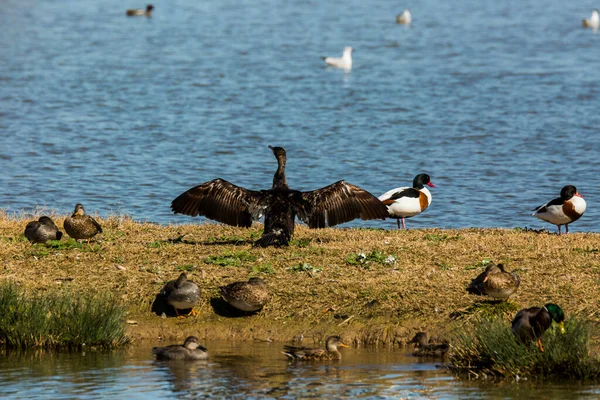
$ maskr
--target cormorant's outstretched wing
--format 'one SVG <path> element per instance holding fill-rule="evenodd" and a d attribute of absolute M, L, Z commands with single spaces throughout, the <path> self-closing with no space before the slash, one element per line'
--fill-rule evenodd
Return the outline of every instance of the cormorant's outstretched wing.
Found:
<path fill-rule="evenodd" d="M 171 206 L 172 212 L 193 216 L 201 215 L 214 220 L 233 226 L 250 227 L 253 220 L 259 219 L 263 214 L 264 208 L 261 204 L 262 192 L 249 190 L 235 185 L 222 179 L 218 178 L 194 187 L 183 193 L 173 200 Z"/>
<path fill-rule="evenodd" d="M 302 198 L 311 205 L 312 210 L 303 209 L 299 210 L 298 215 L 301 220 L 308 224 L 310 228 L 323 228 L 327 226 L 333 226 L 359 218 L 364 220 L 377 219 L 385 219 L 388 215 L 387 207 L 378 199 L 370 193 L 359 187 L 346 182 L 342 180 L 320 189 L 306 192 L 302 192 Z"/>

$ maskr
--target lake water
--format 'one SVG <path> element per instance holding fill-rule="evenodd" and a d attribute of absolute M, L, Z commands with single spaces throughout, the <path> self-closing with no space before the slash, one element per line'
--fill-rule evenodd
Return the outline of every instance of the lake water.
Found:
<path fill-rule="evenodd" d="M 430 359 L 419 360 L 407 354 L 411 350 L 344 349 L 341 362 L 290 363 L 280 352 L 282 344 L 259 343 L 208 342 L 207 346 L 210 356 L 210 360 L 195 362 L 161 362 L 153 360 L 150 343 L 136 343 L 128 349 L 107 353 L 90 352 L 73 354 L 32 352 L 24 354 L 10 353 L 0 359 L 0 397 L 7 398 L 137 398 L 141 399 L 174 397 L 191 398 L 378 398 L 447 399 L 461 398 L 511 398 L 515 397 L 533 399 L 568 398 L 597 398 L 600 394 L 600 387 L 580 384 L 567 385 L 539 384 L 524 382 L 515 383 L 459 381 L 439 368 L 440 360 Z"/>
<path fill-rule="evenodd" d="M 596 5 L 592 2 L 499 2 L 494 0 L 422 1 L 412 7 L 414 23 L 410 26 L 395 25 L 395 16 L 406 4 L 386 0 L 375 3 L 360 0 L 275 2 L 260 0 L 157 1 L 153 18 L 125 18 L 125 8 L 146 5 L 140 2 L 63 0 L 59 1 L 4 0 L 0 17 L 0 188 L 0 208 L 12 212 L 72 212 L 75 203 L 82 202 L 88 212 L 103 216 L 122 214 L 159 223 L 188 223 L 191 218 L 170 213 L 170 201 L 189 187 L 219 177 L 251 189 L 269 188 L 276 163 L 267 145 L 284 146 L 288 152 L 288 180 L 293 189 L 312 190 L 343 178 L 378 195 L 389 189 L 410 184 L 417 173 L 429 172 L 435 185 L 432 206 L 424 214 L 407 222 L 409 227 L 555 227 L 529 216 L 530 209 L 556 197 L 564 184 L 575 184 L 588 201 L 588 212 L 572 226 L 572 231 L 600 231 L 597 204 L 600 137 L 600 35 L 580 25 Z M 345 45 L 355 47 L 354 68 L 350 73 L 325 67 L 320 55 L 339 55 Z M 394 220 L 349 224 L 393 229 Z"/>

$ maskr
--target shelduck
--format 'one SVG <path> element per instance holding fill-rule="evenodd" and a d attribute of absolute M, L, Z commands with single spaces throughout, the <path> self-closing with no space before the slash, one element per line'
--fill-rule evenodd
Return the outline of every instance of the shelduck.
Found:
<path fill-rule="evenodd" d="M 397 219 L 398 229 L 400 229 L 400 219 L 402 222 L 402 228 L 406 229 L 404 219 L 417 215 L 424 211 L 431 204 L 432 198 L 431 194 L 425 185 L 435 188 L 435 184 L 431 183 L 429 175 L 423 173 L 415 176 L 413 183 L 413 187 L 401 187 L 393 189 L 379 196 L 379 200 L 387 206 L 389 216 Z"/>
<path fill-rule="evenodd" d="M 586 203 L 582 195 L 580 195 L 574 185 L 568 185 L 563 187 L 560 193 L 560 197 L 554 199 L 540 206 L 533 209 L 535 211 L 531 215 L 558 226 L 558 234 L 561 234 L 561 225 L 565 225 L 565 230 L 568 234 L 568 224 L 577 220 L 582 216 L 586 209 Z"/>

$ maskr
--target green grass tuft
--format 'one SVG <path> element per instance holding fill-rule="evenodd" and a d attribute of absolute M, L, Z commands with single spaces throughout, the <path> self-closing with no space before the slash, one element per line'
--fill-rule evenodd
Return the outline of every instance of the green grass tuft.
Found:
<path fill-rule="evenodd" d="M 125 308 L 109 294 L 99 295 L 83 295 L 66 292 L 49 292 L 37 295 L 31 295 L 9 282 L 0 283 L 0 342 L 6 347 L 23 349 L 33 347 L 79 349 L 85 346 L 92 347 L 112 348 L 127 343 L 125 332 Z"/>
<path fill-rule="evenodd" d="M 238 266 L 246 262 L 252 262 L 256 260 L 256 256 L 245 251 L 235 252 L 231 252 L 227 251 L 219 255 L 211 255 L 204 259 L 204 263 L 208 264 L 212 264 L 222 266 Z"/>
<path fill-rule="evenodd" d="M 448 368 L 459 375 L 466 375 L 473 377 L 486 378 L 490 376 L 505 377 L 517 379 L 528 378 L 573 379 L 600 379 L 600 363 L 598 359 L 590 355 L 589 345 L 590 333 L 588 324 L 579 318 L 572 318 L 565 322 L 566 334 L 562 334 L 554 326 L 544 333 L 542 340 L 545 352 L 541 352 L 534 343 L 526 345 L 517 340 L 506 320 L 499 318 L 482 318 L 470 327 L 458 331 L 452 341 L 452 351 Z"/>

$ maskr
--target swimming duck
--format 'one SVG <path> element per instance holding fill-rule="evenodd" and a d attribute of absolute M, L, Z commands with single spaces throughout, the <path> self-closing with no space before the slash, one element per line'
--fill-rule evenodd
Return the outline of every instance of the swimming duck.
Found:
<path fill-rule="evenodd" d="M 60 240 L 63 234 L 58 229 L 54 222 L 50 217 L 46 216 L 42 216 L 36 221 L 32 221 L 27 224 L 25 230 L 24 235 L 30 242 L 35 243 L 45 243 L 49 240 Z"/>
<path fill-rule="evenodd" d="M 558 234 L 561 235 L 561 225 L 565 225 L 565 230 L 568 235 L 569 231 L 567 225 L 577 220 L 582 216 L 586 209 L 586 203 L 582 196 L 577 191 L 576 187 L 572 185 L 568 185 L 561 188 L 560 197 L 554 199 L 541 206 L 534 208 L 534 212 L 531 215 L 558 226 Z"/>
<path fill-rule="evenodd" d="M 144 16 L 151 17 L 152 12 L 154 8 L 154 6 L 150 4 L 148 4 L 145 10 L 143 9 L 129 9 L 126 11 L 126 15 L 129 16 Z"/>
<path fill-rule="evenodd" d="M 408 9 L 404 9 L 403 12 L 396 17 L 396 22 L 399 24 L 410 24 L 412 21 L 412 17 L 410 12 Z"/>
<path fill-rule="evenodd" d="M 402 228 L 406 229 L 404 219 L 417 215 L 424 211 L 431 203 L 432 197 L 425 185 L 435 188 L 435 185 L 432 184 L 429 175 L 423 173 L 415 176 L 413 180 L 413 187 L 401 187 L 393 189 L 379 196 L 379 200 L 383 202 L 387 207 L 390 216 L 397 219 L 398 229 L 400 229 L 400 219 L 402 222 Z"/>
<path fill-rule="evenodd" d="M 155 354 L 157 359 L 162 360 L 202 360 L 207 359 L 208 355 L 206 348 L 200 345 L 200 342 L 198 338 L 194 336 L 188 336 L 185 340 L 183 345 L 171 345 L 164 347 L 153 347 L 152 353 Z"/>
<path fill-rule="evenodd" d="M 564 321 L 564 312 L 557 304 L 549 303 L 541 307 L 533 307 L 520 310 L 513 319 L 511 329 L 521 342 L 526 343 L 536 340 L 540 351 L 544 351 L 543 346 L 541 341 L 541 337 L 546 330 L 550 327 L 554 320 L 559 326 L 561 333 L 565 334 Z"/>
<path fill-rule="evenodd" d="M 479 295 L 488 295 L 493 298 L 496 299 L 506 300 L 516 291 L 520 283 L 520 277 L 514 273 L 505 271 L 503 264 L 492 264 L 487 267 L 485 271 L 472 280 L 467 289 L 468 293 Z"/>
<path fill-rule="evenodd" d="M 185 318 L 179 314 L 178 310 L 192 309 L 191 310 L 188 315 L 197 315 L 197 312 L 193 308 L 198 302 L 200 298 L 200 288 L 194 283 L 187 280 L 187 276 L 185 272 L 182 272 L 177 280 L 168 281 L 163 288 L 162 293 L 165 297 L 168 303 L 173 307 L 178 318 Z"/>
<path fill-rule="evenodd" d="M 285 345 L 282 353 L 292 360 L 300 360 L 304 361 L 315 360 L 341 360 L 341 354 L 338 349 L 338 347 L 349 347 L 348 345 L 344 344 L 339 336 L 329 336 L 326 340 L 325 349 L 304 347 L 300 347 Z"/>
<path fill-rule="evenodd" d="M 102 233 L 102 229 L 99 223 L 92 217 L 85 214 L 84 207 L 80 204 L 76 204 L 73 214 L 65 219 L 63 226 L 67 234 L 75 240 L 86 239 L 90 244 L 90 239 L 99 233 Z"/>
<path fill-rule="evenodd" d="M 600 27 L 600 14 L 598 9 L 594 9 L 592 12 L 590 19 L 583 19 L 582 22 L 582 26 L 585 28 L 591 28 L 595 30 L 599 29 Z"/>
<path fill-rule="evenodd" d="M 320 189 L 304 192 L 290 189 L 287 183 L 285 173 L 286 153 L 283 148 L 269 146 L 277 160 L 278 168 L 274 175 L 272 189 L 257 191 L 245 189 L 219 178 L 204 183 L 188 190 L 172 201 L 171 208 L 174 212 L 194 216 L 201 215 L 220 222 L 235 226 L 250 227 L 253 220 L 257 220 L 264 215 L 264 231 L 261 237 L 256 241 L 255 246 L 288 245 L 293 235 L 296 215 L 311 228 L 322 228 L 339 224 L 358 218 L 365 220 L 387 218 L 387 209 L 377 198 L 359 187 L 342 180 Z"/>
<path fill-rule="evenodd" d="M 247 282 L 235 282 L 225 286 L 220 287 L 220 291 L 221 295 L 225 301 L 234 307 L 242 311 L 249 312 L 255 312 L 263 308 L 263 307 L 269 299 L 269 293 L 265 282 L 261 278 L 250 278 Z"/>
<path fill-rule="evenodd" d="M 415 343 L 415 347 L 413 353 L 414 356 L 423 357 L 429 356 L 442 357 L 446 354 L 449 348 L 449 343 L 433 343 L 431 342 L 427 332 L 418 332 L 408 344 Z"/>
<path fill-rule="evenodd" d="M 327 65 L 343 69 L 347 71 L 351 70 L 352 66 L 352 58 L 353 48 L 349 46 L 344 48 L 342 57 L 321 57 Z"/>

